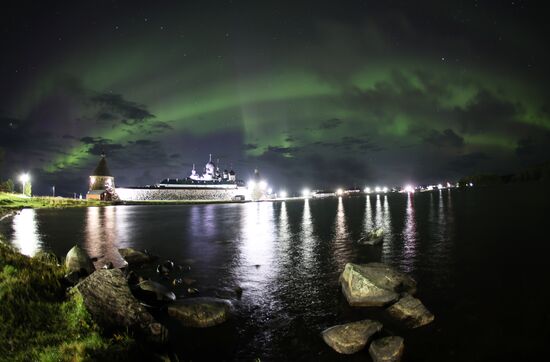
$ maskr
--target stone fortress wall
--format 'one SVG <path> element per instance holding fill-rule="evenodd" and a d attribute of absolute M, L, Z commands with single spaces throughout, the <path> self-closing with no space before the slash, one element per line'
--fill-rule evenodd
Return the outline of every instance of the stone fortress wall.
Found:
<path fill-rule="evenodd" d="M 149 201 L 172 200 L 204 200 L 231 201 L 244 200 L 249 199 L 246 188 L 224 189 L 188 189 L 142 188 L 116 188 L 116 193 L 119 199 L 123 201 Z"/>

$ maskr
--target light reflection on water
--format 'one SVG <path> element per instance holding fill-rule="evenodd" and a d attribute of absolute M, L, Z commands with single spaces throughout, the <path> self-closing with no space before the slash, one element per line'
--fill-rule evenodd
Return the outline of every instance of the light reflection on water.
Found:
<path fill-rule="evenodd" d="M 411 192 L 407 196 L 406 216 L 405 223 L 403 234 L 403 240 L 404 244 L 403 251 L 403 259 L 401 264 L 406 272 L 412 272 L 414 268 L 414 264 L 416 256 L 416 252 L 417 236 L 415 215 L 414 202 L 414 196 Z"/>
<path fill-rule="evenodd" d="M 22 254 L 30 256 L 34 256 L 42 247 L 42 243 L 36 217 L 36 211 L 33 209 L 23 209 L 18 214 L 13 217 L 13 224 L 12 222 L 13 232 L 12 241 L 13 245 L 17 247 Z"/>

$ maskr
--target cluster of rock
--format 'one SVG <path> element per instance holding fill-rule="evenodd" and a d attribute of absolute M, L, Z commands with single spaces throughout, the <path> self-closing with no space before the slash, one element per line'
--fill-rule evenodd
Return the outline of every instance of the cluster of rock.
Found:
<path fill-rule="evenodd" d="M 434 319 L 434 315 L 424 306 L 420 300 L 412 296 L 416 291 L 416 281 L 409 276 L 383 263 L 354 264 L 347 263 L 341 275 L 340 280 L 343 294 L 351 306 L 372 307 L 383 307 L 390 305 L 386 310 L 389 315 L 411 328 L 416 328 L 431 323 Z M 383 330 L 383 326 L 380 322 L 369 319 L 331 327 L 322 332 L 323 340 L 337 352 L 345 354 L 352 354 L 366 347 L 374 336 Z M 370 343 L 369 353 L 374 361 L 400 361 L 404 348 L 404 341 L 402 337 L 396 336 L 389 336 L 377 339 Z"/>
<path fill-rule="evenodd" d="M 167 311 L 168 315 L 179 321 L 184 327 L 196 327 L 203 328 L 217 325 L 226 321 L 231 314 L 232 306 L 229 300 L 214 298 L 188 298 L 177 300 L 176 295 L 167 287 L 160 283 L 137 276 L 135 272 L 126 267 L 121 269 L 112 268 L 112 264 L 108 263 L 102 267 L 96 269 L 92 260 L 88 257 L 87 253 L 78 246 L 74 246 L 67 254 L 65 261 L 65 265 L 67 272 L 66 281 L 74 286 L 70 292 L 80 294 L 88 311 L 94 320 L 102 327 L 110 330 L 114 329 L 131 330 L 151 341 L 163 342 L 167 339 L 168 331 L 163 325 L 157 322 L 145 306 L 153 304 L 167 306 L 162 309 Z M 152 262 L 155 258 L 148 253 L 129 248 L 119 249 L 120 254 L 130 267 Z M 157 269 L 160 273 L 170 273 L 174 265 L 171 261 L 160 265 Z"/>

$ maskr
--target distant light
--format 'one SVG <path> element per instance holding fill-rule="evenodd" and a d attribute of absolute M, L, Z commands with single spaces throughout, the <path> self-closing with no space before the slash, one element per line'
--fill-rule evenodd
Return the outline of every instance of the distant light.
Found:
<path fill-rule="evenodd" d="M 425 189 L 430 191 L 433 190 L 434 187 L 431 185 L 430 185 Z"/>
<path fill-rule="evenodd" d="M 281 198 L 286 198 L 287 196 L 287 192 L 285 190 L 281 190 L 279 194 Z"/>
<path fill-rule="evenodd" d="M 473 183 L 469 183 L 469 186 L 472 187 L 473 187 Z"/>
<path fill-rule="evenodd" d="M 437 187 L 439 189 L 443 189 L 443 185 L 442 184 L 438 184 Z"/>
<path fill-rule="evenodd" d="M 267 192 L 268 194 L 272 194 L 273 191 L 272 188 L 268 188 Z"/>
<path fill-rule="evenodd" d="M 377 193 L 381 192 L 382 189 L 378 186 L 375 187 L 375 192 Z"/>
<path fill-rule="evenodd" d="M 414 193 L 415 191 L 414 187 L 410 185 L 406 185 L 404 189 L 405 192 L 408 193 Z"/>
<path fill-rule="evenodd" d="M 263 180 L 259 182 L 259 186 L 261 190 L 266 190 L 268 185 L 267 186 L 267 182 Z"/>
<path fill-rule="evenodd" d="M 25 174 L 21 174 L 19 178 L 20 181 L 25 184 L 26 183 L 30 180 L 30 177 L 28 173 L 23 173 Z"/>
<path fill-rule="evenodd" d="M 388 187 L 383 187 L 382 191 L 383 193 L 387 193 L 388 191 Z"/>
<path fill-rule="evenodd" d="M 370 187 L 365 187 L 364 192 L 368 194 L 372 191 L 371 190 Z"/>
<path fill-rule="evenodd" d="M 451 185 L 448 181 L 447 183 L 447 187 L 450 188 L 451 186 Z"/>
<path fill-rule="evenodd" d="M 311 196 L 310 195 L 310 190 L 307 188 L 306 188 L 302 190 L 302 196 L 307 197 Z"/>
<path fill-rule="evenodd" d="M 337 189 L 336 193 L 338 196 L 342 196 L 344 192 L 343 191 L 340 187 L 339 189 Z"/>
<path fill-rule="evenodd" d="M 255 187 L 256 187 L 256 182 L 252 180 L 251 180 L 249 181 L 248 181 L 247 185 L 249 189 L 251 189 Z"/>

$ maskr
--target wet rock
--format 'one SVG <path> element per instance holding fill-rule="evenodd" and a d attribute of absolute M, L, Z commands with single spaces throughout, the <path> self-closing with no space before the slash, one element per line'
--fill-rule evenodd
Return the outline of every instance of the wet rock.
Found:
<path fill-rule="evenodd" d="M 215 298 L 203 297 L 198 298 L 192 298 L 176 301 L 168 306 L 168 314 L 172 317 L 176 319 L 185 326 L 190 327 L 197 327 L 201 328 L 213 326 L 223 323 L 229 318 L 232 308 L 231 303 L 227 300 Z"/>
<path fill-rule="evenodd" d="M 400 292 L 407 292 L 413 294 L 416 290 L 416 282 L 410 277 L 384 264 L 380 263 L 357 264 L 347 263 L 340 277 L 342 291 L 351 306 L 382 306 L 398 299 Z"/>
<path fill-rule="evenodd" d="M 113 269 L 114 267 L 113 263 L 110 261 L 106 263 L 102 266 L 102 269 Z"/>
<path fill-rule="evenodd" d="M 94 272 L 94 266 L 91 260 L 85 251 L 76 244 L 74 247 L 70 249 L 66 256 L 65 261 L 65 266 L 68 272 L 68 273 L 75 272 L 79 273 L 82 275 L 88 275 Z"/>
<path fill-rule="evenodd" d="M 336 351 L 343 354 L 352 354 L 364 348 L 373 334 L 378 332 L 382 329 L 383 325 L 376 321 L 366 319 L 360 321 L 334 326 L 329 328 L 322 332 L 322 337 L 327 344 Z"/>
<path fill-rule="evenodd" d="M 363 237 L 359 240 L 359 244 L 360 243 L 368 245 L 376 245 L 382 242 L 384 237 L 384 229 L 382 228 L 377 228 L 375 229 L 370 231 Z"/>
<path fill-rule="evenodd" d="M 416 328 L 431 323 L 434 319 L 434 315 L 424 306 L 420 300 L 409 295 L 407 295 L 391 306 L 387 310 L 391 316 L 405 323 L 409 328 Z"/>
<path fill-rule="evenodd" d="M 390 336 L 374 340 L 371 344 L 369 348 L 369 353 L 373 361 L 374 362 L 399 362 L 402 357 L 404 349 L 404 338 L 397 336 Z"/>
<path fill-rule="evenodd" d="M 157 301 L 174 301 L 176 298 L 174 293 L 165 286 L 157 282 L 149 280 L 143 280 L 137 284 L 137 288 L 138 287 L 142 293 L 149 294 L 153 294 Z"/>
<path fill-rule="evenodd" d="M 191 294 L 195 294 L 199 292 L 200 291 L 196 288 L 188 288 L 187 291 L 187 293 L 193 295 Z"/>
<path fill-rule="evenodd" d="M 170 268 L 164 264 L 159 264 L 156 269 L 157 273 L 161 275 L 167 276 L 170 272 L 172 269 Z"/>
<path fill-rule="evenodd" d="M 96 271 L 73 288 L 73 292 L 80 294 L 82 298 L 87 310 L 95 321 L 102 327 L 107 329 L 126 330 L 126 329 L 134 331 L 143 335 L 154 341 L 161 341 L 166 340 L 167 333 L 166 329 L 160 324 L 156 322 L 152 316 L 140 303 L 132 294 L 122 271 L 118 269 L 102 269 Z"/>
<path fill-rule="evenodd" d="M 144 264 L 150 262 L 155 259 L 155 258 L 147 253 L 136 250 L 132 248 L 122 248 L 118 250 L 120 254 L 128 264 L 133 265 L 137 265 Z"/>

